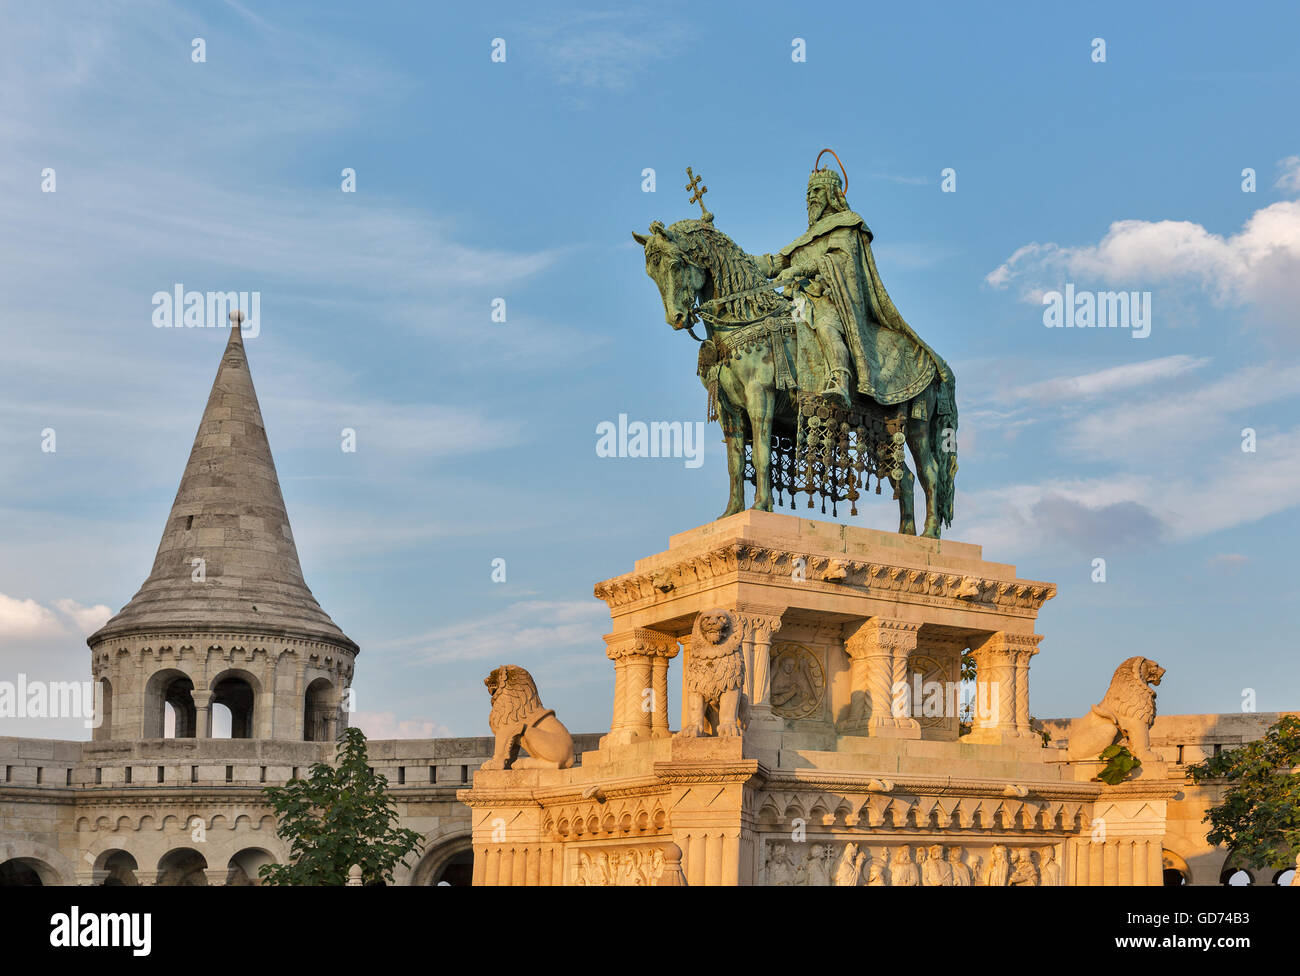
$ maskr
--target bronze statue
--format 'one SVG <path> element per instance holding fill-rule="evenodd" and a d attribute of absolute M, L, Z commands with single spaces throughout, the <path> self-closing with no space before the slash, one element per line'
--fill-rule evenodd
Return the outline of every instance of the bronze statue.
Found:
<path fill-rule="evenodd" d="M 953 371 L 916 334 L 895 309 L 877 273 L 871 249 L 872 234 L 861 217 L 849 209 L 839 174 L 815 167 L 807 190 L 809 230 L 774 255 L 751 256 L 713 226 L 713 215 L 704 208 L 701 179 L 688 169 L 692 202 L 699 202 L 703 216 L 666 226 L 654 221 L 648 234 L 632 234 L 644 248 L 647 273 L 658 285 L 669 325 L 692 335 L 696 320 L 704 325 L 697 370 L 709 396 L 709 420 L 719 419 L 726 441 L 730 491 L 725 517 L 743 509 L 746 477 L 755 485 L 754 509 L 772 511 L 774 490 L 779 499 L 802 492 L 832 503 L 847 499 L 854 515 L 860 490 L 887 477 L 900 504 L 900 533 L 916 534 L 912 478 L 902 446 L 910 448 L 927 502 L 923 535 L 936 538 L 953 517 L 957 414 Z"/>

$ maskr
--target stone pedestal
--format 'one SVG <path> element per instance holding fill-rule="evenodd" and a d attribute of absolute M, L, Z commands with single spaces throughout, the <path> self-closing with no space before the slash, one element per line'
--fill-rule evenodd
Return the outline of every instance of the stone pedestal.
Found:
<path fill-rule="evenodd" d="M 459 797 L 473 809 L 476 884 L 656 885 L 679 848 L 682 876 L 688 885 L 808 884 L 973 885 L 1156 884 L 1166 784 L 1145 787 L 1143 803 L 1076 776 L 1030 727 L 1029 667 L 1043 637 L 1035 633 L 1036 613 L 1056 591 L 1051 584 L 1018 578 L 1012 566 L 984 561 L 980 547 L 750 511 L 672 537 L 668 550 L 637 562 L 633 571 L 598 584 L 594 592 L 609 605 L 612 621 L 605 654 L 615 667 L 611 733 L 573 769 L 482 771 Z M 744 733 L 723 738 L 668 737 L 669 702 L 691 661 L 692 627 L 702 610 L 728 610 L 744 661 Z M 963 714 L 960 675 L 967 651 L 978 669 L 973 708 Z M 1109 832 L 1094 865 L 1096 812 L 1103 802 Z"/>

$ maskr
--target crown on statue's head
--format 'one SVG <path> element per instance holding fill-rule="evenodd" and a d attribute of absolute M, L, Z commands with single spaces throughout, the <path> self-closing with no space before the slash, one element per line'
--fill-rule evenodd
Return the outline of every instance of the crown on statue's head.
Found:
<path fill-rule="evenodd" d="M 818 156 L 808 182 L 809 191 L 820 188 L 833 188 L 842 192 L 847 190 L 847 175 L 846 171 L 842 182 L 839 174 L 829 168 L 818 168 L 822 157 L 828 153 L 840 164 L 841 172 L 843 167 L 834 151 L 828 148 L 822 150 Z"/>
<path fill-rule="evenodd" d="M 819 169 L 812 172 L 809 178 L 808 185 L 809 189 L 825 187 L 833 187 L 837 189 L 842 189 L 842 182 L 839 174 L 830 169 Z"/>

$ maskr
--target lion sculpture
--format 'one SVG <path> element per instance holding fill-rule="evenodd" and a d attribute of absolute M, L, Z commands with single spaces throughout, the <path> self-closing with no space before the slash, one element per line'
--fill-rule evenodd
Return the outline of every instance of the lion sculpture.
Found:
<path fill-rule="evenodd" d="M 684 737 L 707 736 L 712 725 L 713 734 L 719 737 L 740 736 L 742 728 L 742 689 L 744 677 L 744 659 L 741 647 L 741 634 L 731 613 L 724 609 L 701 611 L 694 624 L 684 676 L 689 719 L 677 735 Z"/>
<path fill-rule="evenodd" d="M 1102 751 L 1119 740 L 1125 741 L 1131 753 L 1142 762 L 1159 761 L 1159 757 L 1151 750 L 1149 736 L 1156 712 L 1156 693 L 1151 685 L 1159 685 L 1165 672 L 1156 662 L 1139 656 L 1126 659 L 1116 670 L 1108 690 L 1100 703 L 1092 707 L 1089 713 L 1071 723 L 1067 751 L 1069 760 L 1096 760 Z"/>
<path fill-rule="evenodd" d="M 532 677 L 528 671 L 518 666 L 504 665 L 493 670 L 484 682 L 491 696 L 490 727 L 495 737 L 494 757 L 483 764 L 482 769 L 541 768 L 562 769 L 574 766 L 573 740 L 568 730 L 555 716 L 555 712 L 543 706 Z M 520 745 L 529 755 L 519 759 Z"/>

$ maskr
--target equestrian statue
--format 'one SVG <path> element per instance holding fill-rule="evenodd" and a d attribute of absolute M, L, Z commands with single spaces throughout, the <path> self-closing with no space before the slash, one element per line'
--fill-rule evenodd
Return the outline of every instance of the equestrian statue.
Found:
<path fill-rule="evenodd" d="M 887 478 L 900 505 L 900 533 L 915 535 L 914 480 L 903 449 L 909 447 L 927 504 L 922 535 L 936 539 L 953 518 L 957 416 L 954 376 L 948 364 L 917 335 L 894 306 L 879 277 L 871 247 L 872 231 L 846 201 L 847 173 L 819 167 L 823 149 L 807 182 L 808 229 L 775 254 L 749 255 L 718 229 L 702 200 L 708 189 L 688 167 L 690 202 L 699 203 L 703 217 L 679 221 L 667 227 L 655 220 L 648 234 L 632 233 L 644 249 L 647 273 L 659 288 L 668 324 L 700 341 L 697 370 L 708 394 L 708 419 L 720 421 L 726 443 L 730 493 L 724 518 L 745 508 L 745 480 L 755 484 L 754 509 L 766 511 L 801 492 L 833 505 L 848 499 L 853 515 L 861 492 Z M 707 338 L 700 340 L 691 327 L 702 322 Z"/>

